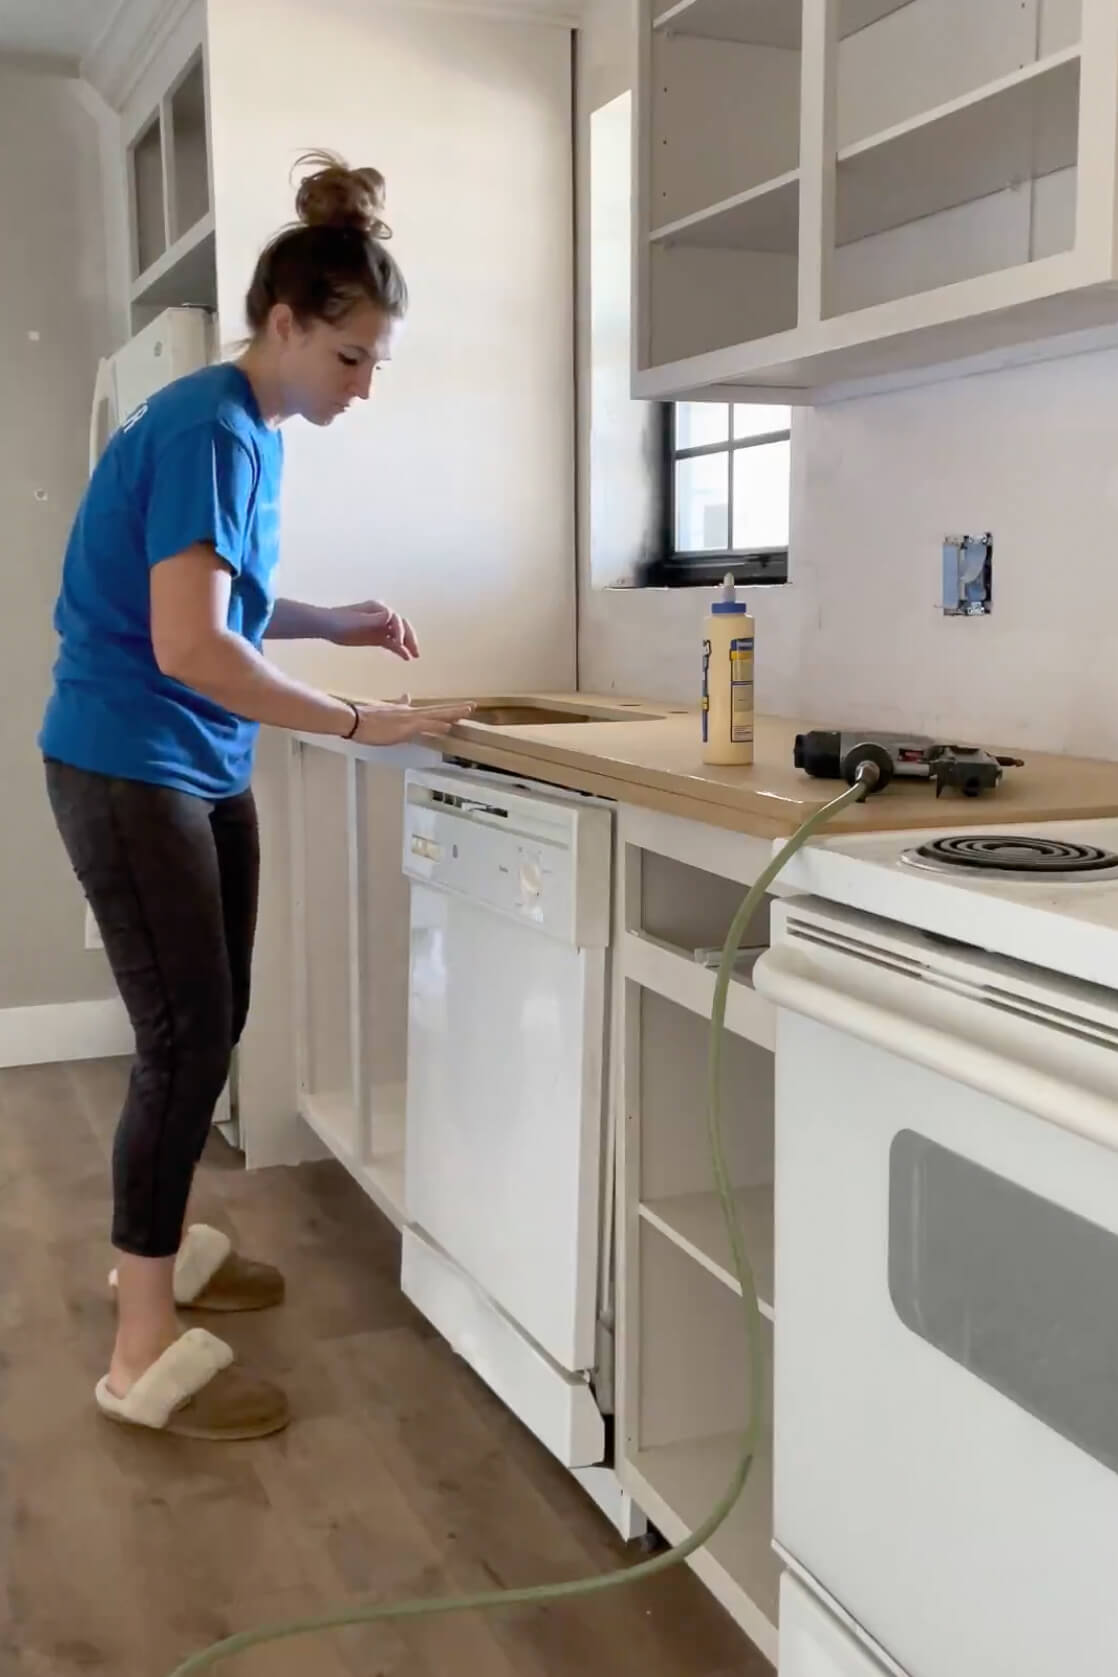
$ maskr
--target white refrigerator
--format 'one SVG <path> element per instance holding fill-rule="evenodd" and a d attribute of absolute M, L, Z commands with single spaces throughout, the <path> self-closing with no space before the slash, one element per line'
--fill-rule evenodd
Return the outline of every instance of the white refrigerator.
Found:
<path fill-rule="evenodd" d="M 89 467 L 91 476 L 112 434 L 147 399 L 168 384 L 204 366 L 214 360 L 214 317 L 207 311 L 187 306 L 168 308 L 112 355 L 99 363 L 90 413 Z M 241 1145 L 235 1107 L 235 1071 L 216 1108 L 214 1121 L 233 1146 Z M 102 947 L 97 925 L 87 907 L 85 934 L 86 948 Z"/>
<path fill-rule="evenodd" d="M 178 307 L 166 309 L 155 320 L 124 344 L 115 354 L 99 362 L 90 416 L 90 470 L 91 474 L 108 441 L 119 425 L 149 397 L 166 385 L 214 360 L 214 320 L 209 312 L 198 308 Z"/>

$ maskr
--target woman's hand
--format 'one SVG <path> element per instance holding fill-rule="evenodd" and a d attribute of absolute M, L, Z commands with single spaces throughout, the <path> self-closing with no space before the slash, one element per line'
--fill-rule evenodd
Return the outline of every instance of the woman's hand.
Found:
<path fill-rule="evenodd" d="M 324 619 L 323 638 L 337 645 L 347 647 L 381 647 L 407 662 L 419 657 L 418 643 L 411 623 L 380 600 L 369 600 L 351 605 L 326 608 L 322 614 Z"/>
<path fill-rule="evenodd" d="M 392 703 L 355 704 L 303 684 L 268 662 L 245 638 L 228 628 L 232 580 L 230 571 L 209 545 L 197 544 L 153 567 L 150 580 L 152 650 L 162 674 L 206 696 L 237 716 L 292 730 L 350 738 L 367 745 L 392 745 L 423 735 L 444 735 L 471 712 L 472 705 L 447 703 L 413 708 L 407 695 Z M 309 622 L 317 622 L 320 609 L 281 601 L 280 631 L 301 636 Z M 402 634 L 405 644 L 411 631 L 386 608 L 376 607 L 380 635 Z M 369 613 L 372 605 L 349 609 Z"/>
<path fill-rule="evenodd" d="M 464 703 L 413 707 L 406 698 L 393 703 L 355 704 L 360 719 L 355 733 L 351 736 L 354 743 L 372 746 L 383 746 L 399 744 L 422 735 L 446 735 L 454 724 L 467 718 L 473 709 L 472 705 Z"/>

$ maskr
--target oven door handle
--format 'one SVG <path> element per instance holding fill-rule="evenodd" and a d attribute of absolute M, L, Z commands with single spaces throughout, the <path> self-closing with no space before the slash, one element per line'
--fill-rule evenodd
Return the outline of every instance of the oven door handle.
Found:
<path fill-rule="evenodd" d="M 847 957 L 830 957 L 823 971 L 801 952 L 779 943 L 763 954 L 754 971 L 755 988 L 778 1008 L 801 1015 L 989 1095 L 1118 1152 L 1118 1055 L 1085 1036 L 1013 1017 L 994 1006 L 983 1006 L 946 988 L 903 979 Z M 778 1011 L 776 1049 L 779 1071 L 781 1030 Z M 894 1005 L 900 985 L 904 1006 Z"/>

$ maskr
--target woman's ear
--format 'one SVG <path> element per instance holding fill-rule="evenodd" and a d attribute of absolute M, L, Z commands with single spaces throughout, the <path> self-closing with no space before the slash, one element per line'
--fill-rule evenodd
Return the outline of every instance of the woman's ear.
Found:
<path fill-rule="evenodd" d="M 269 335 L 273 336 L 279 343 L 286 346 L 292 339 L 296 324 L 294 314 L 289 304 L 277 303 L 270 312 L 268 326 Z"/>

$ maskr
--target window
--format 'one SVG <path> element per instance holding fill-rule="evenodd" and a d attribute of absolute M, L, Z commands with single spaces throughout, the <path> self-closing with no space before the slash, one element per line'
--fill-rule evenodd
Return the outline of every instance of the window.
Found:
<path fill-rule="evenodd" d="M 664 408 L 665 492 L 664 555 L 646 580 L 679 585 L 712 583 L 731 571 L 739 583 L 780 583 L 787 580 L 790 500 L 790 409 L 785 406 L 697 402 L 680 402 Z"/>

